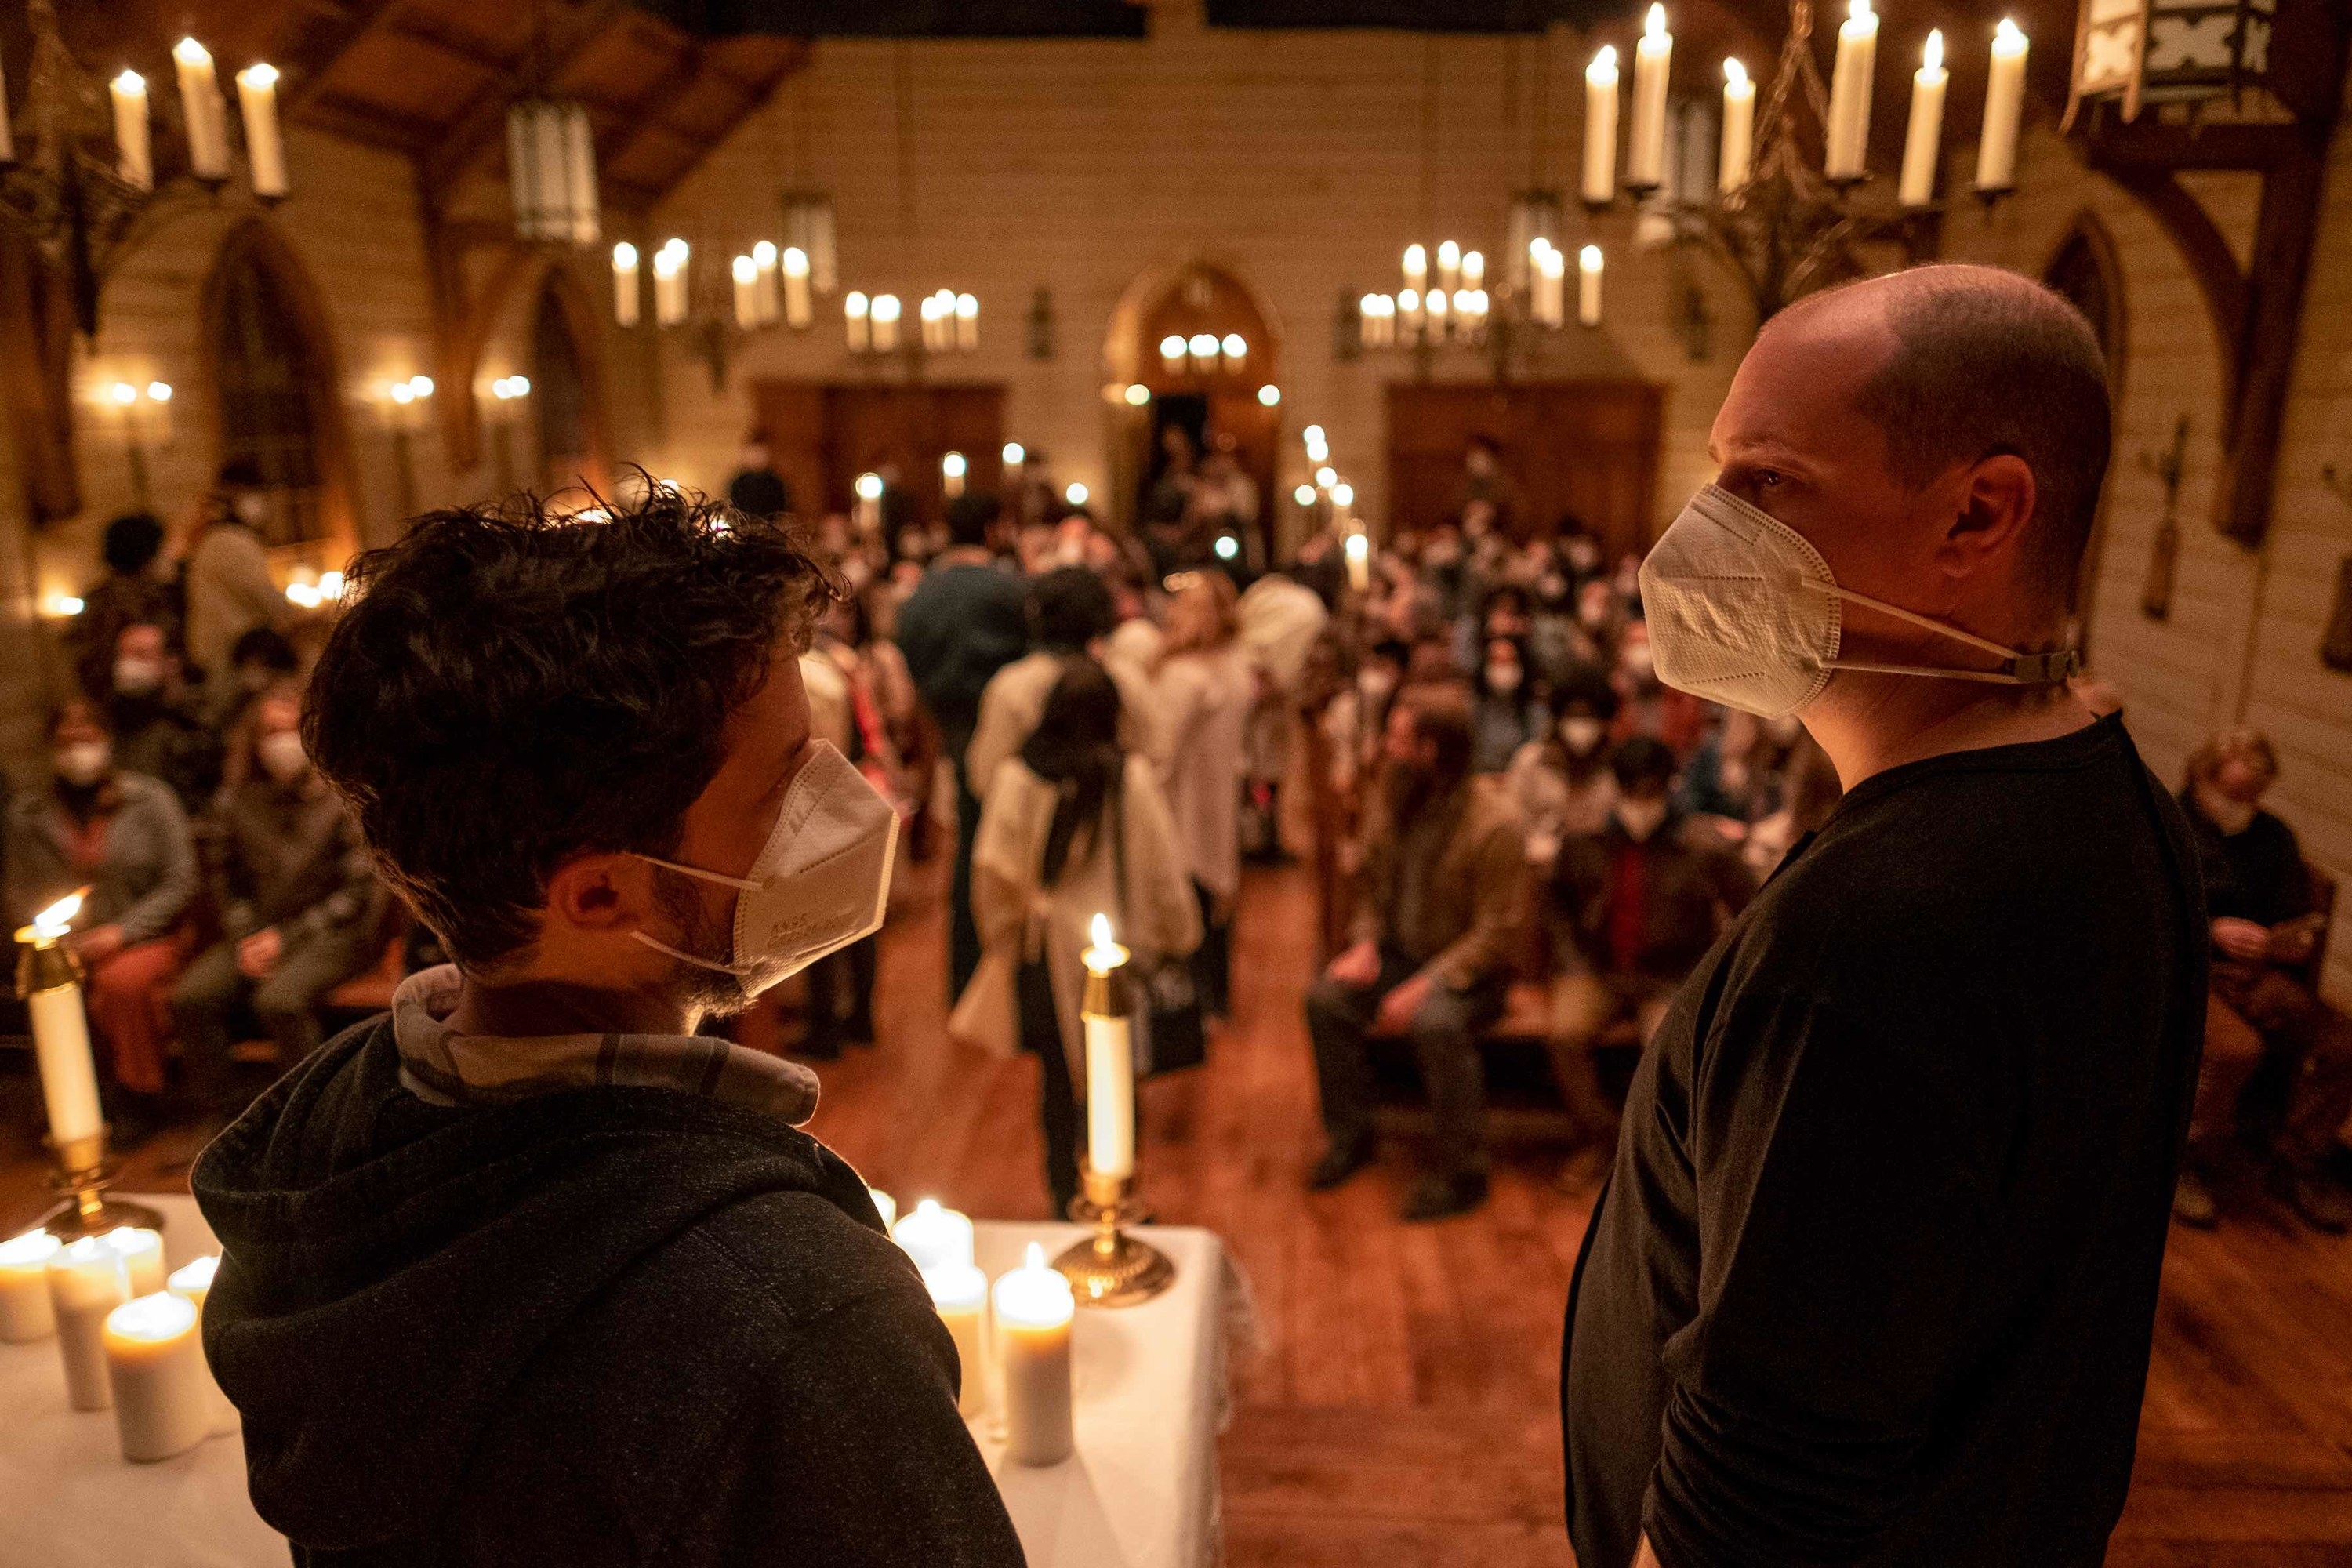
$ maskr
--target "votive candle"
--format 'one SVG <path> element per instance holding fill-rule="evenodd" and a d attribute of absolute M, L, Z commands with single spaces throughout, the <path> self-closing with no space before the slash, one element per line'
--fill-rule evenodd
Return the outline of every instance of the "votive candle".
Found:
<path fill-rule="evenodd" d="M 1071 1344 L 1076 1300 L 1067 1279 L 1045 1266 L 1042 1246 L 1032 1242 L 1027 1247 L 1024 1266 L 998 1279 L 992 1289 L 996 1352 L 1003 1376 L 1008 1456 L 1016 1463 L 1035 1467 L 1056 1465 L 1069 1458 L 1075 1447 Z"/>
<path fill-rule="evenodd" d="M 124 1261 L 129 1290 L 133 1298 L 151 1294 L 166 1289 L 166 1273 L 161 1235 L 152 1229 L 121 1225 L 103 1236 Z"/>
<path fill-rule="evenodd" d="M 48 1262 L 60 1248 L 57 1237 L 37 1229 L 0 1244 L 0 1342 L 21 1343 L 46 1338 L 57 1330 L 47 1276 Z"/>
<path fill-rule="evenodd" d="M 945 1208 L 934 1198 L 920 1199 L 913 1212 L 898 1219 L 893 1228 L 892 1237 L 915 1262 L 919 1269 L 930 1270 L 973 1262 L 973 1226 L 969 1217 L 958 1211 Z"/>
<path fill-rule="evenodd" d="M 83 1237 L 59 1248 L 48 1261 L 47 1279 L 70 1407 L 80 1412 L 108 1409 L 111 1400 L 104 1339 L 106 1315 L 132 1298 L 123 1257 L 106 1236 Z"/>
<path fill-rule="evenodd" d="M 937 1310 L 953 1341 L 961 1364 L 959 1411 L 967 1416 L 979 1413 L 984 1403 L 982 1328 L 989 1295 L 989 1284 L 982 1270 L 966 1263 L 924 1271 L 923 1279 Z"/>
<path fill-rule="evenodd" d="M 102 1321 L 104 1353 L 113 1392 L 116 1420 L 123 1458 L 137 1463 L 166 1459 L 194 1447 L 213 1431 L 211 1379 L 204 1359 L 197 1306 L 184 1297 L 157 1291 L 114 1308 Z"/>

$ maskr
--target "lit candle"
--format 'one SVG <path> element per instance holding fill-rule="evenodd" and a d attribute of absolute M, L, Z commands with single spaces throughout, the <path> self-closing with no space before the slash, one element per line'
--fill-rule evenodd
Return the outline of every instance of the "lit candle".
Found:
<path fill-rule="evenodd" d="M 1456 242 L 1449 239 L 1440 243 L 1436 254 L 1438 287 L 1450 293 L 1461 286 L 1460 272 L 1461 250 Z"/>
<path fill-rule="evenodd" d="M 751 254 L 755 268 L 755 283 L 758 299 L 758 318 L 761 324 L 773 324 L 779 318 L 779 290 L 777 278 L 779 253 L 772 241 L 763 239 L 756 243 Z"/>
<path fill-rule="evenodd" d="M 955 343 L 959 351 L 971 352 L 977 349 L 979 302 L 974 294 L 964 292 L 957 295 L 954 301 Z"/>
<path fill-rule="evenodd" d="M 893 1237 L 922 1271 L 971 1264 L 973 1257 L 973 1225 L 967 1215 L 943 1206 L 934 1198 L 920 1199 L 913 1212 L 899 1218 L 893 1228 Z"/>
<path fill-rule="evenodd" d="M 27 1005 L 51 1140 L 65 1163 L 96 1163 L 94 1141 L 103 1134 L 103 1121 L 83 1001 L 76 972 L 60 943 L 82 902 L 77 893 L 36 914 L 33 924 L 17 931 L 16 941 L 32 948 Z"/>
<path fill-rule="evenodd" d="M 1025 449 L 1019 442 L 1006 442 L 1000 454 L 1002 465 L 1008 470 L 1019 470 L 1025 461 Z"/>
<path fill-rule="evenodd" d="M 968 1416 L 978 1412 L 985 1401 L 982 1365 L 982 1327 L 989 1291 L 986 1275 L 971 1264 L 953 1264 L 923 1272 L 922 1277 L 939 1314 L 951 1336 L 961 1365 L 959 1403 L 960 1412 Z"/>
<path fill-rule="evenodd" d="M 1860 179 L 1864 174 L 1871 104 L 1875 44 L 1880 23 L 1868 0 L 1851 0 L 1850 17 L 1841 25 L 1825 136 L 1824 175 L 1832 180 Z"/>
<path fill-rule="evenodd" d="M 845 297 L 844 305 L 847 346 L 851 353 L 867 353 L 871 346 L 870 307 L 867 296 L 861 291 L 852 290 Z"/>
<path fill-rule="evenodd" d="M 132 1298 L 124 1259 L 106 1237 L 86 1237 L 60 1247 L 49 1259 L 47 1277 L 71 1409 L 81 1411 L 106 1410 L 111 1400 L 103 1333 L 106 1315 Z"/>
<path fill-rule="evenodd" d="M 1924 207 L 1932 202 L 1948 75 L 1942 63 L 1943 41 L 1940 30 L 1931 29 L 1923 49 L 1923 65 L 1914 77 L 1914 88 L 1898 190 L 1899 203 L 1906 207 Z"/>
<path fill-rule="evenodd" d="M 997 1359 L 1003 1381 L 1008 1456 L 1017 1464 L 1050 1467 L 1069 1458 L 1074 1448 L 1071 1342 L 1076 1300 L 1067 1279 L 1045 1266 L 1042 1246 L 1032 1242 L 1027 1248 L 1024 1266 L 999 1278 L 992 1289 Z"/>
<path fill-rule="evenodd" d="M 1580 298 L 1579 321 L 1584 327 L 1595 327 L 1600 323 L 1601 311 L 1601 289 L 1604 262 L 1603 253 L 1598 245 L 1587 245 L 1580 251 Z"/>
<path fill-rule="evenodd" d="M 1189 342 L 1189 350 L 1194 370 L 1201 374 L 1207 374 L 1214 370 L 1221 342 L 1216 335 L 1205 332 L 1192 334 Z"/>
<path fill-rule="evenodd" d="M 758 271 L 754 259 L 748 254 L 738 254 L 731 261 L 734 318 L 738 328 L 748 330 L 757 326 L 760 319 L 757 282 Z"/>
<path fill-rule="evenodd" d="M 37 1229 L 0 1244 L 0 1342 L 17 1343 L 43 1339 L 55 1331 L 56 1322 L 47 1275 L 49 1261 L 60 1248 L 57 1237 Z"/>
<path fill-rule="evenodd" d="M 198 1332 L 201 1337 L 202 1314 L 221 1258 L 215 1253 L 196 1259 L 168 1276 L 167 1290 L 192 1302 L 198 1311 Z M 223 1434 L 237 1430 L 241 1423 L 240 1414 L 219 1387 L 206 1362 L 205 1372 L 212 1431 Z"/>
<path fill-rule="evenodd" d="M 254 195 L 268 202 L 284 196 L 290 189 L 275 90 L 279 73 L 268 63 L 257 63 L 236 75 Z"/>
<path fill-rule="evenodd" d="M 1483 291 L 1486 266 L 1483 253 L 1476 250 L 1464 252 L 1461 262 L 1461 281 L 1463 287 L 1474 291 Z"/>
<path fill-rule="evenodd" d="M 1426 289 L 1428 283 L 1428 258 L 1425 247 L 1420 242 L 1406 246 L 1402 258 L 1403 288 L 1417 294 Z"/>
<path fill-rule="evenodd" d="M 129 1291 L 133 1298 L 147 1295 L 166 1289 L 164 1257 L 160 1234 L 152 1229 L 121 1225 L 103 1236 L 123 1262 Z"/>
<path fill-rule="evenodd" d="M 1405 342 L 1416 342 L 1421 334 L 1424 318 L 1422 296 L 1414 289 L 1409 288 L 1402 290 L 1396 299 L 1402 322 L 1402 336 Z"/>
<path fill-rule="evenodd" d="M 1667 94 L 1673 39 L 1667 29 L 1664 5 L 1653 3 L 1647 14 L 1644 33 L 1637 43 L 1626 183 L 1637 189 L 1650 189 L 1662 184 L 1664 154 Z"/>
<path fill-rule="evenodd" d="M 640 307 L 640 267 L 638 251 L 633 244 L 621 242 L 614 246 L 612 254 L 614 318 L 617 325 L 624 328 L 634 327 L 638 322 Z"/>
<path fill-rule="evenodd" d="M 936 295 L 924 297 L 919 303 L 919 340 L 925 350 L 933 350 L 941 346 L 938 339 L 939 302 Z"/>
<path fill-rule="evenodd" d="M 1546 240 L 1533 255 L 1537 273 L 1535 290 L 1534 312 L 1539 323 L 1551 327 L 1561 326 L 1564 317 L 1564 287 L 1565 256 Z"/>
<path fill-rule="evenodd" d="M 872 346 L 876 352 L 891 352 L 898 348 L 902 310 L 901 301 L 896 295 L 887 293 L 875 297 L 871 308 L 872 328 Z"/>
<path fill-rule="evenodd" d="M 1181 335 L 1171 334 L 1160 340 L 1159 350 L 1164 372 L 1170 374 L 1181 374 L 1184 369 L 1187 352 L 1187 342 Z"/>
<path fill-rule="evenodd" d="M 102 1339 L 123 1458 L 135 1462 L 160 1461 L 193 1448 L 213 1431 L 212 1388 L 201 1342 L 200 1314 L 194 1302 L 182 1296 L 157 1291 L 114 1308 L 103 1321 Z"/>
<path fill-rule="evenodd" d="M 1134 1171 L 1134 1088 L 1131 1026 L 1112 978 L 1129 958 L 1128 950 L 1113 942 L 1108 917 L 1097 912 L 1090 923 L 1091 944 L 1080 955 L 1088 975 L 1081 1008 L 1088 1096 L 1088 1161 L 1092 1169 L 1107 1177 L 1127 1179 Z"/>
<path fill-rule="evenodd" d="M 141 191 L 152 189 L 153 174 L 150 136 L 148 93 L 144 79 L 127 68 L 110 83 L 118 147 L 118 175 L 127 184 Z"/>
<path fill-rule="evenodd" d="M 1724 63 L 1725 86 L 1723 99 L 1718 177 L 1718 190 L 1727 195 L 1748 183 L 1752 157 L 1756 87 L 1739 59 L 1728 57 Z"/>
<path fill-rule="evenodd" d="M 173 48 L 192 172 L 201 180 L 224 181 L 230 174 L 230 158 L 226 137 L 225 104 L 218 87 L 214 60 L 207 50 L 191 37 L 185 37 Z"/>
<path fill-rule="evenodd" d="M 1451 301 L 1445 290 L 1432 288 L 1423 298 L 1423 305 L 1426 334 L 1433 340 L 1442 340 L 1445 335 L 1451 321 Z"/>
<path fill-rule="evenodd" d="M 880 1189 L 868 1187 L 869 1195 L 882 1221 L 886 1233 L 895 1224 L 898 1216 L 898 1205 L 892 1194 Z"/>
<path fill-rule="evenodd" d="M 1245 368 L 1247 353 L 1246 340 L 1239 333 L 1227 333 L 1221 341 L 1221 352 L 1223 370 L 1230 374 L 1239 374 Z"/>
<path fill-rule="evenodd" d="M 682 324 L 688 316 L 689 247 L 683 239 L 673 237 L 656 252 L 653 262 L 657 324 L 666 327 Z"/>
<path fill-rule="evenodd" d="M 1991 49 L 1976 184 L 1979 192 L 2003 192 L 2013 189 L 2029 42 L 2011 18 L 2003 17 L 1998 26 Z"/>
<path fill-rule="evenodd" d="M 785 323 L 795 331 L 810 326 L 813 316 L 809 258 L 805 251 L 797 247 L 788 247 L 782 253 L 782 302 Z"/>
<path fill-rule="evenodd" d="M 1367 590 L 1369 584 L 1369 538 L 1361 532 L 1350 532 L 1346 539 L 1344 548 L 1348 573 L 1351 589 L 1360 595 Z"/>
<path fill-rule="evenodd" d="M 880 525 L 880 503 L 885 488 L 879 474 L 869 471 L 859 476 L 853 486 L 855 500 L 852 513 L 852 521 L 861 533 L 870 536 L 877 532 Z"/>
<path fill-rule="evenodd" d="M 968 467 L 967 460 L 961 452 L 950 451 L 943 455 L 941 461 L 942 488 L 944 495 L 950 500 L 961 497 L 964 493 Z"/>
<path fill-rule="evenodd" d="M 1597 52 L 1587 69 L 1581 198 L 1592 205 L 1606 205 L 1614 195 L 1619 85 L 1618 56 L 1613 46 L 1605 46 Z"/>

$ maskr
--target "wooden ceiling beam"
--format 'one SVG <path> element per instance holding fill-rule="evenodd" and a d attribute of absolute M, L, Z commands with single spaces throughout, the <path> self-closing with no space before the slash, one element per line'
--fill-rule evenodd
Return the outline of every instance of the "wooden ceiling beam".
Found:
<path fill-rule="evenodd" d="M 2160 122 L 2153 113 L 2144 113 L 2136 122 L 2102 124 L 2087 142 L 2088 162 L 2102 172 L 2263 171 L 2307 152 L 2311 136 L 2302 125 L 2293 122 L 2179 124 Z"/>
<path fill-rule="evenodd" d="M 289 118 L 306 119 L 310 101 L 324 90 L 321 85 L 332 62 L 380 23 L 395 0 L 310 0 L 304 10 L 305 20 L 296 30 L 292 51 L 281 68 L 290 76 L 281 108 Z"/>
<path fill-rule="evenodd" d="M 404 9 L 391 14 L 382 25 L 382 30 L 393 37 L 458 60 L 499 73 L 511 72 L 528 62 L 529 51 L 520 56 L 494 51 L 477 35 L 461 33 L 444 26 L 428 15 Z"/>
<path fill-rule="evenodd" d="M 323 88 L 306 98 L 299 119 L 305 124 L 367 145 L 411 154 L 429 144 L 443 130 L 437 121 L 393 110 L 373 101 L 352 97 L 336 88 Z"/>

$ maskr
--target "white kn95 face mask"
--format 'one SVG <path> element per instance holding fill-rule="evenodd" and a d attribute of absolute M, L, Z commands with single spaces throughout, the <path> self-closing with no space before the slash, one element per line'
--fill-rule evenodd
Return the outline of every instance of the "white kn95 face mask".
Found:
<path fill-rule="evenodd" d="M 1715 484 L 1703 486 L 1654 545 L 1640 571 L 1640 588 L 1657 676 L 1665 685 L 1769 720 L 1797 713 L 1816 700 L 1837 669 L 2029 686 L 2063 682 L 2080 667 L 2073 649 L 2030 655 L 1839 585 L 1822 553 L 1797 531 Z M 1840 660 L 1843 601 L 1851 601 L 2003 658 L 1997 671 Z"/>

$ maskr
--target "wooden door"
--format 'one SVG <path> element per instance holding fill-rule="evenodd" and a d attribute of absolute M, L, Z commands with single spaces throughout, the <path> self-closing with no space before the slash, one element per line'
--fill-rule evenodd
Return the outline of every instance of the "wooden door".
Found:
<path fill-rule="evenodd" d="M 1513 531 L 1523 538 L 1553 533 L 1566 514 L 1579 518 L 1600 538 L 1610 555 L 1644 549 L 1652 537 L 1655 484 L 1663 417 L 1664 388 L 1654 384 L 1622 380 L 1593 380 L 1503 386 L 1396 383 L 1388 388 L 1391 528 L 1423 530 L 1457 516 L 1464 491 L 1463 458 L 1474 436 L 1496 440 L 1515 496 Z"/>
<path fill-rule="evenodd" d="M 809 517 L 849 510 L 858 475 L 892 468 L 917 520 L 937 518 L 945 504 L 941 460 L 950 450 L 961 453 L 967 461 L 966 489 L 991 491 L 1001 489 L 1003 388 L 1000 385 L 845 385 L 767 380 L 753 384 L 754 399 L 761 426 L 769 431 L 777 468 L 792 484 L 799 509 Z"/>

